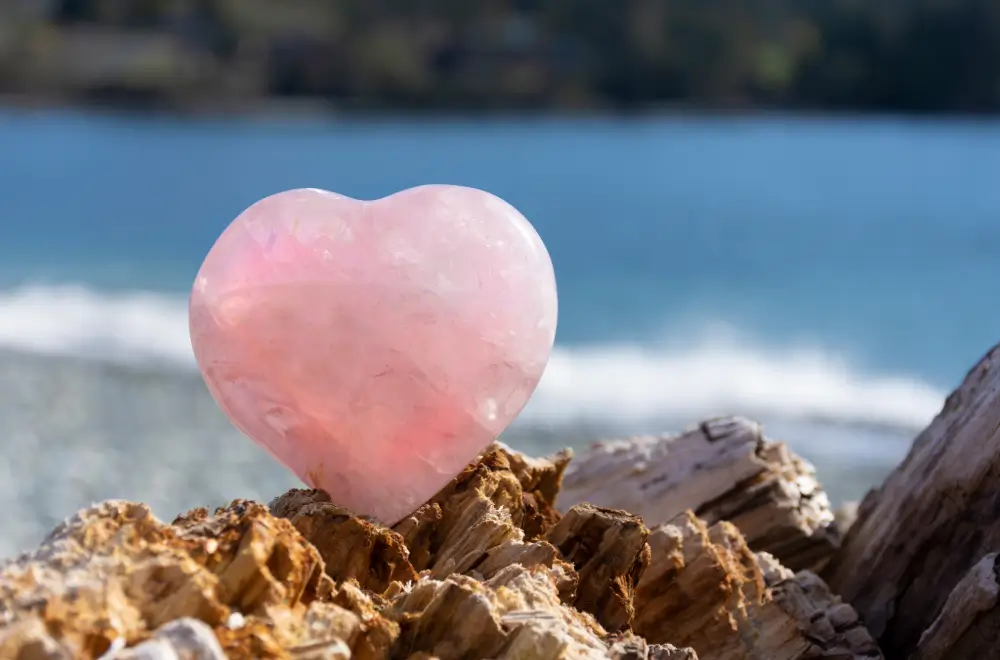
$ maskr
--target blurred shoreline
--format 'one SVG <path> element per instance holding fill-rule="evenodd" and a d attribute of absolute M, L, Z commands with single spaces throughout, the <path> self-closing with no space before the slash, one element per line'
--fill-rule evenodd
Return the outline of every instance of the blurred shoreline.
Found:
<path fill-rule="evenodd" d="M 222 119 L 293 122 L 298 120 L 340 123 L 361 122 L 397 122 L 401 120 L 411 123 L 453 121 L 486 122 L 495 121 L 556 122 L 602 120 L 628 122 L 671 120 L 703 123 L 762 119 L 806 124 L 811 122 L 852 124 L 859 121 L 938 125 L 943 121 L 951 125 L 990 126 L 1000 123 L 1000 113 L 983 112 L 967 113 L 915 113 L 887 110 L 790 109 L 751 107 L 727 109 L 677 103 L 650 104 L 641 108 L 624 109 L 609 107 L 576 108 L 470 109 L 442 108 L 410 109 L 357 109 L 322 100 L 273 97 L 234 100 L 190 99 L 180 103 L 98 102 L 52 95 L 8 93 L 0 92 L 0 113 L 12 114 L 37 112 L 81 116 L 131 118 L 153 121 L 164 119 Z"/>
<path fill-rule="evenodd" d="M 522 112 L 532 110 L 578 113 L 752 113 L 762 110 L 828 114 L 997 115 L 1000 108 L 1000 7 L 972 0 L 920 0 L 888 6 L 825 0 L 777 0 L 752 11 L 738 2 L 702 3 L 685 0 L 637 0 L 623 4 L 522 0 L 490 6 L 431 3 L 303 0 L 292 5 L 274 0 L 107 0 L 11 0 L 0 4 L 0 95 L 17 94 L 25 103 L 165 110 L 187 113 L 251 111 L 307 113 L 400 111 L 410 114 Z"/>

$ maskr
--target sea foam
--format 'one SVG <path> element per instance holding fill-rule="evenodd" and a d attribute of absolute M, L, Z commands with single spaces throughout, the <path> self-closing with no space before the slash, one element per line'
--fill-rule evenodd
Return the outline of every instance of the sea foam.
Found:
<path fill-rule="evenodd" d="M 523 421 L 552 424 L 640 422 L 647 419 L 697 419 L 712 415 L 736 413 L 779 419 L 822 421 L 830 424 L 881 426 L 910 432 L 923 428 L 940 408 L 946 393 L 918 378 L 904 374 L 869 373 L 820 347 L 773 348 L 734 333 L 708 334 L 698 341 L 643 345 L 617 344 L 562 345 L 558 343 L 538 390 L 522 415 Z M 188 332 L 186 299 L 182 296 L 148 292 L 117 294 L 101 292 L 79 285 L 33 285 L 0 292 L 0 348 L 59 356 L 78 357 L 188 371 L 195 368 Z"/>

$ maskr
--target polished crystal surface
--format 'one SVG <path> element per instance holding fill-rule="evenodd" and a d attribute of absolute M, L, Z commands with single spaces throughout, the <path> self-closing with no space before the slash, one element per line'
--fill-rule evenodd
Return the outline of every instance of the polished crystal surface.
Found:
<path fill-rule="evenodd" d="M 196 278 L 190 300 L 190 332 L 196 358 L 211 394 L 235 425 L 311 486 L 328 491 L 336 503 L 392 524 L 417 508 L 462 469 L 518 415 L 536 387 L 551 353 L 557 322 L 556 284 L 548 251 L 530 223 L 508 203 L 482 190 L 437 184 L 409 189 L 376 201 L 361 201 L 318 189 L 291 190 L 262 199 L 238 216 L 213 245 Z"/>

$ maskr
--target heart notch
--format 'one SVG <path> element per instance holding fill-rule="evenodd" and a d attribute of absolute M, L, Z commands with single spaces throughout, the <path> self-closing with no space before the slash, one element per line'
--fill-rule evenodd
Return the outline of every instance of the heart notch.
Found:
<path fill-rule="evenodd" d="M 204 259 L 191 292 L 189 315 L 191 340 L 198 365 L 211 394 L 232 423 L 310 486 L 327 491 L 335 503 L 392 525 L 416 509 L 461 471 L 518 416 L 537 386 L 551 353 L 557 325 L 557 294 L 553 268 L 547 249 L 532 225 L 512 205 L 485 191 L 459 186 L 433 185 L 412 188 L 375 201 L 361 201 L 319 189 L 288 190 L 262 199 L 245 210 L 224 231 Z"/>

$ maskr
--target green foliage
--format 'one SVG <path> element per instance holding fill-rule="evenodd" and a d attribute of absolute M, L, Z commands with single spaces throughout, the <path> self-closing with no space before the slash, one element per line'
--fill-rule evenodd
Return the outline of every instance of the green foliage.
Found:
<path fill-rule="evenodd" d="M 158 0 L 58 0 L 50 19 L 63 29 L 96 23 L 122 30 L 181 31 L 188 47 L 212 55 L 214 71 L 253 71 L 264 94 L 315 97 L 358 108 L 637 107 L 671 104 L 707 108 L 870 109 L 915 112 L 995 112 L 1000 109 L 1000 3 L 996 0 L 580 0 Z"/>

